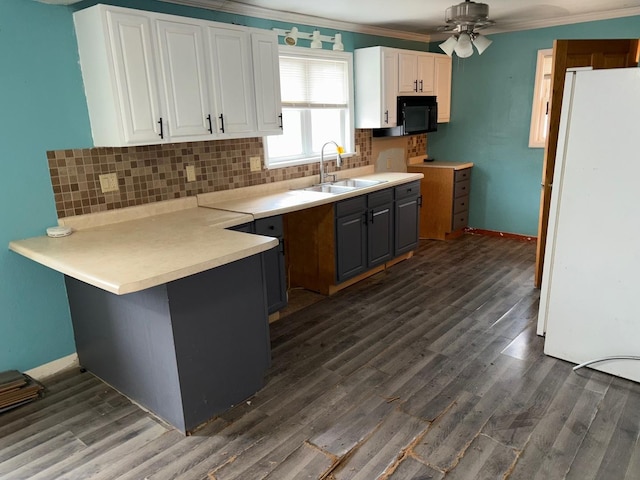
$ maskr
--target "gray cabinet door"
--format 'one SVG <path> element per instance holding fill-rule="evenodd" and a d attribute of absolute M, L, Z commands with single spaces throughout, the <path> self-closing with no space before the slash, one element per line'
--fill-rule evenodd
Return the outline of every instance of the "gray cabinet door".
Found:
<path fill-rule="evenodd" d="M 395 242 L 394 257 L 415 249 L 418 245 L 419 229 L 419 196 L 415 196 L 395 201 Z"/>
<path fill-rule="evenodd" d="M 286 276 L 284 257 L 283 230 L 282 216 L 279 215 L 254 221 L 254 231 L 256 234 L 275 237 L 279 239 L 279 245 L 267 251 L 262 253 L 264 264 L 266 281 L 266 285 L 268 309 L 269 314 L 276 312 L 283 308 L 287 305 Z"/>
<path fill-rule="evenodd" d="M 336 218 L 336 246 L 337 282 L 339 283 L 363 272 L 367 269 L 366 260 L 366 227 L 365 210 L 343 216 Z"/>
<path fill-rule="evenodd" d="M 367 261 L 369 268 L 385 262 L 393 258 L 393 202 L 371 208 L 368 213 L 367 238 Z"/>

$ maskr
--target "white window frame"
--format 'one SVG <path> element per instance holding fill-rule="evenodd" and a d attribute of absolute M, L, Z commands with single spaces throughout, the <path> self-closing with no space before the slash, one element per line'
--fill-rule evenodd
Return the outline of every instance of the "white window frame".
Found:
<path fill-rule="evenodd" d="M 348 125 L 344 128 L 349 130 L 345 134 L 345 145 L 340 145 L 345 148 L 345 153 L 341 156 L 346 157 L 354 155 L 355 145 L 354 108 L 354 87 L 353 64 L 353 53 L 337 51 L 305 48 L 293 46 L 279 45 L 279 54 L 283 55 L 346 61 L 347 65 L 348 91 L 348 112 L 347 119 Z M 265 157 L 265 167 L 269 169 L 284 168 L 292 166 L 315 163 L 319 161 L 321 155 L 314 155 L 309 157 L 287 160 L 271 161 L 268 151 L 268 137 L 264 137 L 263 141 Z M 327 149 L 328 154 L 325 154 L 325 159 L 335 159 L 336 157 L 334 150 Z"/>
<path fill-rule="evenodd" d="M 538 50 L 537 59 L 535 83 L 533 95 L 532 110 L 530 127 L 529 148 L 544 148 L 548 131 L 548 123 L 545 131 L 544 126 L 544 119 L 548 114 L 548 106 L 550 101 L 551 91 L 551 86 L 550 84 L 548 90 L 544 91 L 544 63 L 546 58 L 553 57 L 553 49 Z"/>

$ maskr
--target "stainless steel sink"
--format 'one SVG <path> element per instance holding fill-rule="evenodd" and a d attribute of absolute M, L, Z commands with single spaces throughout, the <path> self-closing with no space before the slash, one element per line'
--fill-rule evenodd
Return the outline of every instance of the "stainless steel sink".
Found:
<path fill-rule="evenodd" d="M 339 194 L 349 192 L 355 190 L 372 186 L 385 182 L 385 180 L 367 180 L 354 178 L 356 179 L 346 179 L 330 183 L 324 183 L 301 189 L 301 190 L 335 194 Z"/>
<path fill-rule="evenodd" d="M 373 186 L 385 182 L 384 180 L 368 180 L 353 178 L 355 179 L 346 179 L 335 182 L 331 185 L 349 187 L 357 189 L 358 188 L 363 188 Z"/>
<path fill-rule="evenodd" d="M 355 189 L 355 187 L 344 186 L 340 186 L 333 184 L 319 184 L 321 185 L 316 185 L 302 189 L 302 190 L 319 192 L 336 194 L 345 193 L 351 191 Z"/>

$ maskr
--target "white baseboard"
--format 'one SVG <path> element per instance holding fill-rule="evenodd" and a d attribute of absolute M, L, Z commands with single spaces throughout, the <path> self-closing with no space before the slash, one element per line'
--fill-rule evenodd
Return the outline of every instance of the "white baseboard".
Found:
<path fill-rule="evenodd" d="M 79 363 L 77 353 L 72 354 L 34 368 L 25 372 L 28 375 L 37 380 L 41 380 L 45 378 L 70 368 L 79 366 Z"/>

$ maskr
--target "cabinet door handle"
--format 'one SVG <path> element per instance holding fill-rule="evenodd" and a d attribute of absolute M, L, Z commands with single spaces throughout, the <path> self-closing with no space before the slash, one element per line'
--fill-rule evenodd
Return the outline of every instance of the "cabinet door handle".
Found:
<path fill-rule="evenodd" d="M 374 213 L 373 209 L 372 211 L 371 209 L 371 223 L 374 223 L 374 218 L 377 216 L 388 213 L 390 211 L 388 208 L 383 210 Z"/>
<path fill-rule="evenodd" d="M 417 78 L 414 82 L 414 91 L 417 92 L 418 92 L 418 82 Z"/>
<path fill-rule="evenodd" d="M 423 92 L 423 80 L 420 80 L 420 92 Z"/>
<path fill-rule="evenodd" d="M 221 122 L 221 127 L 220 129 L 223 134 L 225 132 L 224 125 L 224 119 L 223 114 L 220 114 L 219 118 Z"/>
<path fill-rule="evenodd" d="M 279 120 L 279 128 L 282 129 L 283 129 L 283 115 L 281 112 L 278 116 Z"/>
<path fill-rule="evenodd" d="M 418 198 L 418 206 L 421 207 L 422 207 L 423 201 L 423 197 L 421 194 Z"/>
<path fill-rule="evenodd" d="M 209 127 L 208 128 L 209 133 L 213 133 L 212 125 L 212 121 L 211 114 L 210 114 L 206 116 L 208 123 Z"/>
<path fill-rule="evenodd" d="M 159 120 L 157 123 L 159 124 L 160 128 L 160 130 L 159 135 L 161 139 L 164 139 L 163 124 L 163 120 L 161 116 Z"/>
<path fill-rule="evenodd" d="M 384 121 L 387 125 L 389 122 L 389 113 L 387 109 L 385 112 L 385 119 Z"/>

